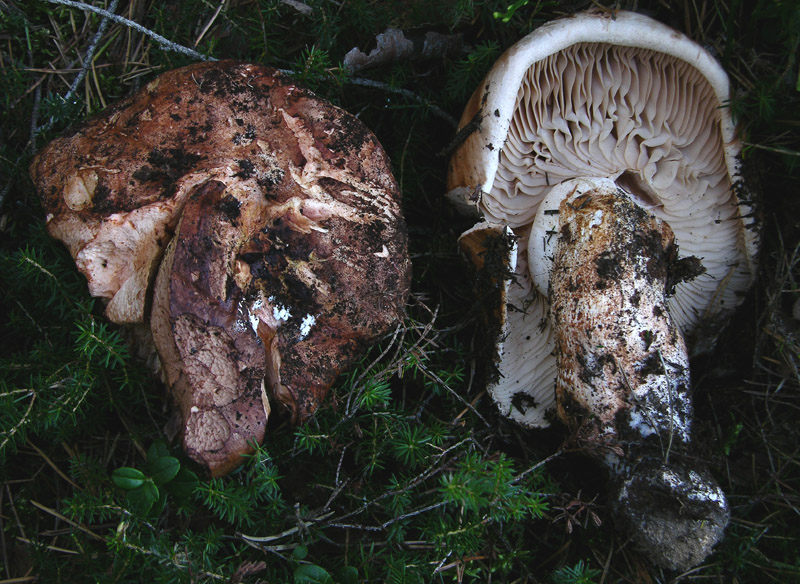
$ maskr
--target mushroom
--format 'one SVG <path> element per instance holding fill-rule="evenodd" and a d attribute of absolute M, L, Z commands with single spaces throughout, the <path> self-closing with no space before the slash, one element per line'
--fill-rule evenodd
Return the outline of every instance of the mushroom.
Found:
<path fill-rule="evenodd" d="M 336 378 L 401 317 L 410 284 L 410 264 L 398 189 L 382 146 L 359 120 L 298 86 L 281 73 L 256 65 L 230 61 L 198 64 L 164 73 L 141 91 L 51 143 L 32 161 L 31 175 L 45 207 L 48 232 L 65 243 L 88 282 L 91 295 L 104 299 L 107 318 L 116 323 L 149 326 L 162 369 L 180 413 L 183 444 L 189 455 L 217 476 L 232 470 L 263 436 L 272 398 L 287 406 L 293 421 L 303 421 L 313 413 Z"/>
<path fill-rule="evenodd" d="M 643 15 L 616 11 L 612 13 L 583 13 L 544 25 L 511 47 L 495 64 L 466 106 L 460 126 L 478 125 L 453 154 L 449 164 L 448 197 L 461 209 L 483 219 L 459 239 L 463 251 L 476 265 L 494 340 L 493 369 L 487 388 L 503 414 L 527 427 L 546 427 L 554 414 L 578 435 L 613 477 L 612 505 L 618 522 L 627 528 L 632 540 L 658 565 L 680 570 L 701 562 L 722 536 L 730 514 L 723 492 L 691 450 L 692 413 L 688 345 L 702 351 L 738 305 L 754 277 L 758 238 L 752 203 L 740 174 L 740 148 L 727 104 L 729 89 L 725 72 L 706 51 L 681 34 Z"/>

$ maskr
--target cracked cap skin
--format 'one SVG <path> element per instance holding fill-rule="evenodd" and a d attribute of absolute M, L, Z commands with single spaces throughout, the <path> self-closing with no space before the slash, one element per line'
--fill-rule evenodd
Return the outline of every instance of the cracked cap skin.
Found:
<path fill-rule="evenodd" d="M 87 281 L 91 294 L 104 300 L 108 319 L 121 324 L 152 324 L 153 339 L 182 417 L 184 447 L 215 476 L 232 470 L 263 436 L 271 400 L 277 399 L 297 422 L 310 417 L 339 373 L 357 361 L 364 350 L 401 319 L 411 280 L 406 230 L 400 207 L 400 194 L 387 157 L 374 135 L 355 117 L 316 96 L 277 71 L 249 63 L 226 61 L 196 64 L 162 74 L 137 93 L 50 143 L 32 162 L 31 175 L 44 206 L 49 234 L 65 243 Z"/>

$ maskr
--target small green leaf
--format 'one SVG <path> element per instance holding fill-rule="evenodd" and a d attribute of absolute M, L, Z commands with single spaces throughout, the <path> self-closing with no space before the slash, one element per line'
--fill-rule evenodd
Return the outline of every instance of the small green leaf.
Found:
<path fill-rule="evenodd" d="M 180 463 L 177 458 L 170 456 L 163 456 L 152 461 L 148 460 L 147 467 L 151 474 L 153 481 L 158 485 L 162 485 L 169 482 L 176 477 L 180 469 Z"/>
<path fill-rule="evenodd" d="M 514 2 L 508 6 L 505 12 L 493 12 L 493 18 L 500 20 L 504 23 L 508 23 L 513 17 L 517 10 L 525 6 L 529 3 L 529 0 L 519 0 Z"/>
<path fill-rule="evenodd" d="M 166 492 L 162 489 L 158 489 L 158 496 L 156 500 L 153 504 L 151 509 L 146 513 L 151 517 L 156 517 L 160 515 L 164 510 L 166 508 L 167 500 Z"/>
<path fill-rule="evenodd" d="M 294 570 L 294 584 L 333 584 L 333 577 L 323 568 L 313 564 L 302 564 Z"/>
<path fill-rule="evenodd" d="M 165 457 L 170 456 L 170 452 L 166 444 L 163 440 L 158 440 L 153 442 L 149 448 L 147 454 L 147 461 L 150 462 Z"/>
<path fill-rule="evenodd" d="M 127 492 L 127 497 L 130 508 L 133 512 L 142 515 L 147 515 L 150 511 L 156 501 L 158 501 L 160 494 L 158 489 L 152 480 L 148 479 L 139 487 Z"/>
<path fill-rule="evenodd" d="M 129 467 L 121 467 L 113 471 L 112 476 L 112 480 L 114 484 L 121 488 L 129 491 L 140 487 L 147 479 L 146 475 L 137 469 Z"/>
<path fill-rule="evenodd" d="M 175 477 L 169 483 L 165 485 L 166 490 L 180 501 L 186 502 L 191 496 L 199 482 L 199 480 L 195 473 L 182 466 Z"/>
<path fill-rule="evenodd" d="M 297 546 L 293 551 L 292 555 L 293 559 L 300 561 L 306 558 L 308 554 L 308 549 L 304 546 Z"/>
<path fill-rule="evenodd" d="M 339 576 L 338 580 L 339 584 L 358 584 L 358 569 L 353 566 L 346 566 L 339 572 Z"/>

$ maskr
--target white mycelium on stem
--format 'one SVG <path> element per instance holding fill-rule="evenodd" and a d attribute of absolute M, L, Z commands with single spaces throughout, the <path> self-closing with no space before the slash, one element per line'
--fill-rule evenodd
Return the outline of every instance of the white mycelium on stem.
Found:
<path fill-rule="evenodd" d="M 607 179 L 569 181 L 552 191 L 541 209 L 554 207 L 558 214 L 540 216 L 557 220 L 549 245 L 540 245 L 536 237 L 529 240 L 530 267 L 540 269 L 533 282 L 550 300 L 550 321 L 554 331 L 558 377 L 556 385 L 559 416 L 568 422 L 589 418 L 599 441 L 621 442 L 623 433 L 632 441 L 657 436 L 666 452 L 673 441 L 688 443 L 691 408 L 689 396 L 689 362 L 686 347 L 666 304 L 669 280 L 677 265 L 677 249 L 670 227 L 634 203 L 628 194 Z M 534 232 L 545 226 L 539 221 L 534 223 Z"/>

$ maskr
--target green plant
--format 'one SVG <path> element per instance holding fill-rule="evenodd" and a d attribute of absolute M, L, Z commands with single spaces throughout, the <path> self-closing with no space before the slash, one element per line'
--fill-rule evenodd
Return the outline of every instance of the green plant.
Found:
<path fill-rule="evenodd" d="M 580 559 L 575 565 L 562 567 L 555 571 L 552 578 L 553 584 L 595 584 L 595 578 L 602 573 L 600 570 L 591 568 Z"/>
<path fill-rule="evenodd" d="M 508 23 L 513 17 L 517 10 L 528 5 L 530 0 L 517 0 L 509 4 L 504 13 L 497 11 L 493 12 L 493 17 L 500 20 L 505 23 Z"/>
<path fill-rule="evenodd" d="M 144 516 L 151 514 L 158 515 L 167 503 L 166 495 L 170 494 L 180 503 L 186 504 L 198 484 L 198 478 L 192 471 L 183 466 L 177 458 L 171 455 L 164 441 L 155 441 L 148 450 L 144 471 L 129 467 L 118 467 L 112 474 L 112 479 L 115 485 L 126 491 L 127 506 L 137 514 Z"/>
<path fill-rule="evenodd" d="M 445 202 L 446 152 L 465 103 L 500 53 L 541 22 L 582 9 L 644 9 L 714 50 L 732 75 L 732 106 L 741 124 L 745 167 L 759 173 L 765 221 L 762 276 L 757 291 L 710 360 L 697 359 L 699 433 L 713 443 L 707 456 L 730 498 L 735 519 L 717 553 L 683 580 L 709 582 L 800 580 L 797 515 L 800 486 L 800 433 L 795 419 L 800 395 L 797 325 L 789 314 L 800 289 L 800 205 L 794 196 L 800 166 L 800 64 L 797 59 L 800 13 L 797 3 L 773 0 L 686 2 L 562 2 L 517 0 L 373 1 L 88 2 L 136 22 L 144 31 L 103 17 L 92 11 L 37 0 L 0 3 L 0 378 L 1 580 L 53 582 L 294 582 L 375 583 L 667 581 L 671 577 L 648 566 L 613 531 L 595 474 L 561 431 L 528 431 L 505 422 L 483 390 L 479 362 L 488 352 L 470 276 L 458 260 L 457 236 L 473 222 L 460 218 Z M 413 295 L 402 323 L 336 384 L 321 410 L 306 424 L 293 428 L 275 403 L 266 438 L 233 474 L 219 478 L 204 477 L 169 438 L 170 410 L 163 387 L 128 340 L 137 332 L 109 324 L 66 250 L 52 240 L 26 170 L 34 152 L 53 136 L 144 86 L 158 73 L 196 60 L 177 46 L 214 58 L 242 58 L 285 69 L 366 122 L 386 148 L 402 191 L 414 268 Z M 338 65 L 353 46 L 369 52 L 378 34 L 389 28 L 460 35 L 464 49 L 457 58 L 395 63 L 349 76 Z M 580 500 L 592 500 L 592 521 L 561 521 L 557 512 Z"/>

